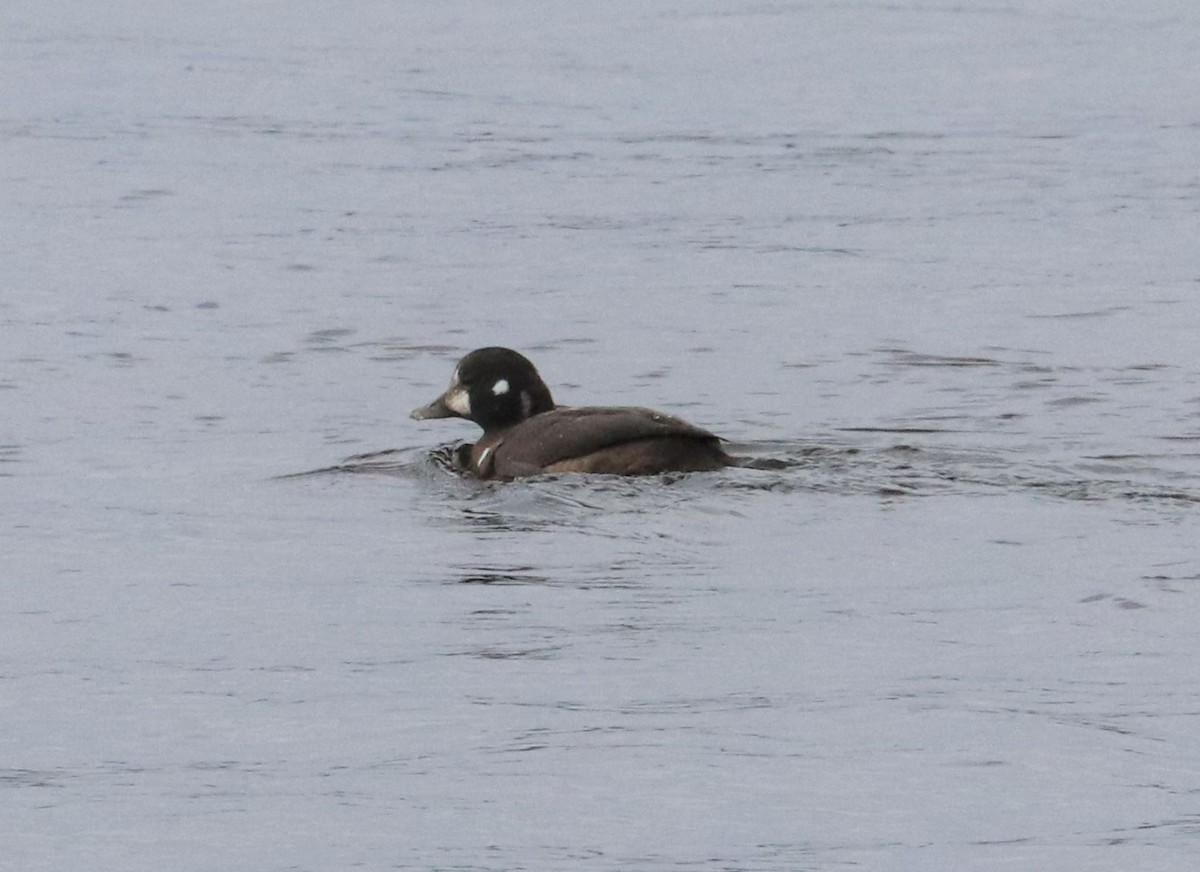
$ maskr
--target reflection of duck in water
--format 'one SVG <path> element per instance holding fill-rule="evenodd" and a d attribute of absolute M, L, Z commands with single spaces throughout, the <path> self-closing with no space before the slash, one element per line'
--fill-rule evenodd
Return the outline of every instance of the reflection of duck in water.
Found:
<path fill-rule="evenodd" d="M 476 444 L 463 446 L 457 456 L 463 469 L 479 477 L 506 479 L 546 473 L 581 472 L 629 475 L 716 470 L 732 463 L 715 435 L 680 419 L 641 407 L 556 407 L 549 390 L 530 360 L 507 348 L 491 347 L 472 351 L 458 363 L 446 392 L 428 405 L 411 412 L 414 419 L 459 417 L 476 422 L 485 432 Z"/>

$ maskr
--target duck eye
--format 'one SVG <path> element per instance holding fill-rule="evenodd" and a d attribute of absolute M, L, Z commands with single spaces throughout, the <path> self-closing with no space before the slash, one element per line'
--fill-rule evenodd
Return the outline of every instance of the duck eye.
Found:
<path fill-rule="evenodd" d="M 492 387 L 492 393 L 496 396 L 500 396 L 506 394 L 509 390 L 509 383 L 504 379 L 499 379 Z"/>

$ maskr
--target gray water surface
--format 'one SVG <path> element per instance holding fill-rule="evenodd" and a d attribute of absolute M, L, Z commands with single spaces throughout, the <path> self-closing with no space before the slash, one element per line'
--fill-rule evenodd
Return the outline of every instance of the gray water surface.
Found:
<path fill-rule="evenodd" d="M 0 867 L 24 870 L 456 870 L 1193 869 L 1200 854 L 1200 551 L 1200 151 L 1195 59 L 1200 55 L 1200 9 L 1190 0 L 1138 3 L 618 3 L 84 4 L 11 0 L 0 13 L 0 164 L 5 192 L 0 240 Z M 441 459 L 476 431 L 464 421 L 410 422 L 406 413 L 443 389 L 458 356 L 493 343 L 529 354 L 563 403 L 652 405 L 720 433 L 746 465 L 718 473 L 639 479 L 563 476 L 494 485 L 455 477 Z"/>

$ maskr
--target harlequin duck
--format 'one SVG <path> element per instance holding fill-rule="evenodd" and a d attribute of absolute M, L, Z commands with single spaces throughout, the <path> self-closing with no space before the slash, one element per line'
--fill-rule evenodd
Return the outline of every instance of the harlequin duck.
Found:
<path fill-rule="evenodd" d="M 732 459 L 722 450 L 719 437 L 678 418 L 641 407 L 556 407 L 550 392 L 532 363 L 518 352 L 497 346 L 473 350 L 458 363 L 446 392 L 431 403 L 410 413 L 413 419 L 460 417 L 477 423 L 485 431 L 478 442 L 461 446 L 456 455 L 460 467 L 481 478 L 507 479 L 538 474 L 574 472 L 631 475 L 715 470 L 730 464 Z"/>

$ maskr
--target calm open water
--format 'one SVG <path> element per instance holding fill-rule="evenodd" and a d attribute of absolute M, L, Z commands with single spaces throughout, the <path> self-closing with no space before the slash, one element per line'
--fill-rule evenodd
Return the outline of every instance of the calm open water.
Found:
<path fill-rule="evenodd" d="M 1200 9 L 1192 0 L 928 4 L 919 2 L 314 3 L 94 4 L 9 0 L 0 11 L 0 263 L 0 867 L 18 870 L 461 870 L 1194 869 L 1200 854 L 1200 107 L 1194 80 Z M 561 402 L 652 405 L 722 433 L 748 468 L 651 480 L 569 477 L 495 485 L 455 479 L 438 461 L 472 426 L 406 417 L 443 388 L 459 355 L 481 344 L 510 344 L 534 358 Z"/>

